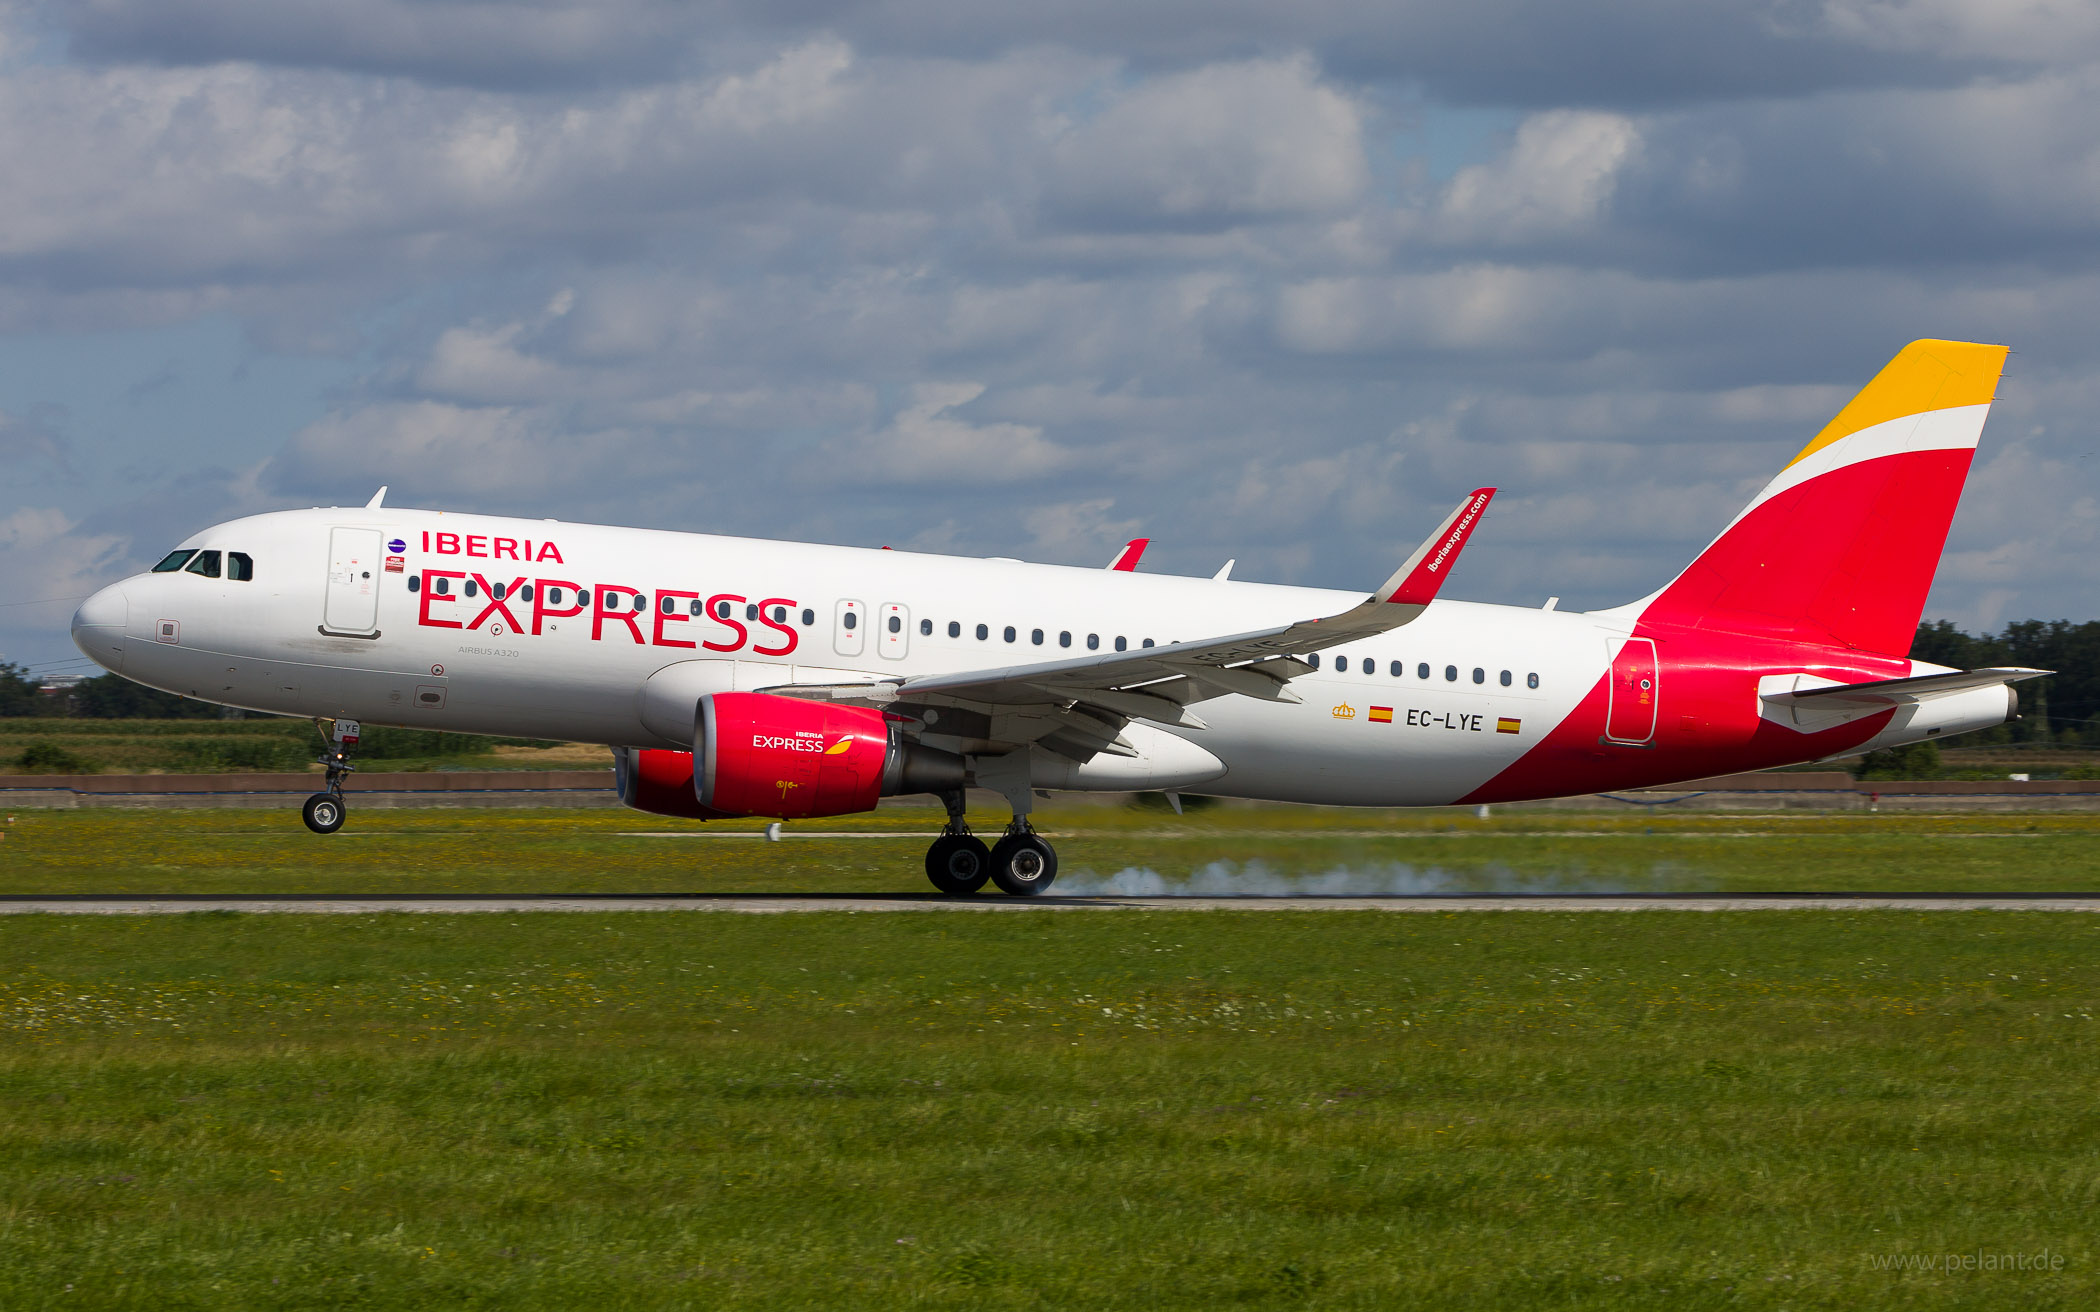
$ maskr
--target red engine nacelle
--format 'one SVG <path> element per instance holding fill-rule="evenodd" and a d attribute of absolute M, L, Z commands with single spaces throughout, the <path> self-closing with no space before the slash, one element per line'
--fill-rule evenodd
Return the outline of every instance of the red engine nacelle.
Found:
<path fill-rule="evenodd" d="M 617 790 L 622 802 L 631 808 L 656 814 L 693 819 L 725 818 L 725 814 L 702 806 L 694 785 L 693 754 L 684 751 L 624 748 L 614 748 Z"/>
<path fill-rule="evenodd" d="M 902 745 L 893 743 L 893 725 L 880 711 L 753 693 L 722 693 L 701 697 L 695 732 L 696 791 L 700 804 L 718 811 L 789 818 L 846 814 L 873 809 L 885 791 L 885 773 Z"/>
<path fill-rule="evenodd" d="M 882 795 L 961 788 L 965 779 L 962 759 L 906 741 L 901 722 L 877 711 L 757 693 L 720 693 L 698 699 L 694 752 L 622 748 L 615 752 L 619 793 L 626 805 L 652 813 L 700 819 L 763 815 L 787 819 L 846 814 L 873 809 Z"/>

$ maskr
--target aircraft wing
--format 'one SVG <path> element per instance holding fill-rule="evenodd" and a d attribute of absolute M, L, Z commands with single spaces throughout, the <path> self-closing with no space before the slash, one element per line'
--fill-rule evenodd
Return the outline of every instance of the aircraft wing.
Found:
<path fill-rule="evenodd" d="M 1081 762 L 1100 752 L 1135 754 L 1120 738 L 1121 727 L 1133 718 L 1198 730 L 1207 726 L 1188 706 L 1214 697 L 1237 695 L 1289 703 L 1301 700 L 1286 685 L 1313 668 L 1301 656 L 1389 631 L 1415 620 L 1431 604 L 1495 492 L 1485 487 L 1470 494 L 1398 570 L 1363 602 L 1338 614 L 1237 634 L 1057 661 L 862 683 L 785 685 L 761 689 L 774 694 L 884 708 L 937 727 L 934 732 L 985 745 L 968 750 L 1010 749 L 1033 741 Z"/>

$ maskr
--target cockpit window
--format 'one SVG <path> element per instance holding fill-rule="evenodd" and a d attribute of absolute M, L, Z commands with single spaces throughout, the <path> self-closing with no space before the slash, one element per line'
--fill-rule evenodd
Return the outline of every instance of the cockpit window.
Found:
<path fill-rule="evenodd" d="M 208 578 L 219 578 L 221 573 L 221 552 L 217 550 L 205 550 L 197 553 L 196 558 L 187 566 L 187 571 Z"/>
<path fill-rule="evenodd" d="M 151 572 L 157 573 L 178 571 L 195 553 L 195 549 L 179 549 L 172 552 L 153 568 Z"/>
<path fill-rule="evenodd" d="M 226 576 L 231 581 L 253 581 L 253 568 L 252 559 L 248 553 L 228 552 L 226 562 Z"/>

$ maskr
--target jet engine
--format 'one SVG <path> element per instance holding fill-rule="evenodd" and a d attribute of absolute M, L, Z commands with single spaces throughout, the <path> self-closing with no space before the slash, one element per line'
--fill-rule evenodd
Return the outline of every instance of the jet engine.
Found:
<path fill-rule="evenodd" d="M 619 747 L 614 749 L 617 791 L 621 801 L 628 807 L 650 813 L 690 819 L 726 818 L 725 813 L 709 810 L 700 804 L 693 782 L 693 754 L 683 751 Z"/>
<path fill-rule="evenodd" d="M 906 740 L 903 721 L 872 710 L 756 693 L 731 692 L 705 695 L 697 700 L 693 753 L 647 749 L 619 749 L 616 754 L 619 794 L 626 805 L 655 813 L 699 819 L 762 815 L 787 819 L 849 814 L 873 809 L 881 796 L 960 789 L 966 782 L 962 758 Z"/>

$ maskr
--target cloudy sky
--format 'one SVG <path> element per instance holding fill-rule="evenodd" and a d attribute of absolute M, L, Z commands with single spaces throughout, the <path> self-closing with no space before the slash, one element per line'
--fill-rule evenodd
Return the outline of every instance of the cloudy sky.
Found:
<path fill-rule="evenodd" d="M 1658 586 L 1904 342 L 1923 335 L 2009 342 L 2015 350 L 1929 611 L 1972 627 L 2100 610 L 2100 8 L 2088 0 L 1297 0 L 1033 0 L 764 0 L 0 0 L 0 654 L 56 672 L 81 668 L 64 633 L 70 602 L 209 522 L 265 508 L 362 502 L 383 482 L 396 503 L 1101 565 L 1127 536 L 1154 536 L 1147 569 L 1342 586 L 1370 586 L 1471 486 L 1504 489 L 1451 591 L 1475 599 L 1608 606 Z"/>

